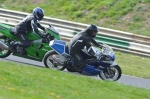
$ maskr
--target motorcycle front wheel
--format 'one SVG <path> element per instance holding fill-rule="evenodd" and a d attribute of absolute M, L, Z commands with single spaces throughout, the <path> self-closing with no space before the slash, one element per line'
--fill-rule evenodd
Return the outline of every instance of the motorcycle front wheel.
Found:
<path fill-rule="evenodd" d="M 59 61 L 59 56 L 60 58 L 59 54 L 58 54 L 53 50 L 51 51 L 50 51 L 47 53 L 46 54 L 43 60 L 45 66 L 48 68 L 54 69 L 61 70 L 61 71 L 65 69 L 65 66 L 64 66 L 57 61 L 56 62 L 57 58 Z"/>
<path fill-rule="evenodd" d="M 104 70 L 99 73 L 99 77 L 103 80 L 116 81 L 121 77 L 122 73 L 121 69 L 117 64 L 116 66 L 112 66 L 108 67 Z"/>

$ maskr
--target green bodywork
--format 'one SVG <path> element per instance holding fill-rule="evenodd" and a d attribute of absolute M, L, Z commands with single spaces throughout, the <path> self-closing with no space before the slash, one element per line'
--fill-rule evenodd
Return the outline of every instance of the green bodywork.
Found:
<path fill-rule="evenodd" d="M 30 47 L 26 48 L 27 53 L 26 55 L 14 54 L 13 55 L 21 57 L 30 59 L 38 61 L 42 61 L 42 60 L 44 56 L 48 51 L 52 50 L 49 45 L 49 43 L 46 43 L 42 42 L 41 37 L 37 34 L 36 34 L 32 31 L 30 31 L 30 32 L 26 34 L 28 39 L 32 42 L 32 41 L 34 42 Z M 0 23 L 0 33 L 10 39 L 18 41 L 18 40 L 15 36 L 10 33 L 10 30 L 11 26 Z M 61 39 L 59 34 L 55 32 L 49 27 L 48 29 L 47 27 L 47 33 L 52 34 L 50 35 L 54 36 L 54 38 L 59 40 Z"/>

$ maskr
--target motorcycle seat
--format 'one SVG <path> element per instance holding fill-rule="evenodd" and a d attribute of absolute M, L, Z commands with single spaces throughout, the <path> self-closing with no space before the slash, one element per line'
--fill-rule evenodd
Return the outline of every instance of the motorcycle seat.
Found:
<path fill-rule="evenodd" d="M 15 27 L 11 27 L 10 29 L 10 33 L 13 35 L 14 35 L 16 31 Z"/>

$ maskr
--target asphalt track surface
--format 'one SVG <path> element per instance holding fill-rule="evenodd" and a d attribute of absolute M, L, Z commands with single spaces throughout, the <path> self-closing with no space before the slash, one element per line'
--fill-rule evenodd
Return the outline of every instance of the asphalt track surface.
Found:
<path fill-rule="evenodd" d="M 124 75 L 120 76 L 122 77 L 116 82 L 121 83 L 126 85 L 133 86 L 143 88 L 150 89 L 150 79 L 146 79 L 132 76 Z M 23 58 L 18 57 L 11 55 L 10 56 L 4 59 L 5 60 L 11 61 L 18 62 L 31 65 L 41 67 L 45 67 L 43 63 L 41 62 L 31 60 Z M 100 78 L 95 76 L 89 76 L 96 79 L 99 79 L 100 81 Z M 1 60 L 3 60 L 2 58 Z"/>

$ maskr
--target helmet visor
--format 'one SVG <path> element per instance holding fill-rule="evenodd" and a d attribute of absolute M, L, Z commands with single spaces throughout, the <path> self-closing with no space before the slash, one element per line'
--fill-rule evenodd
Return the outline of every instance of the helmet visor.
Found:
<path fill-rule="evenodd" d="M 91 35 L 92 35 L 93 38 L 96 37 L 96 36 L 98 32 L 96 31 L 92 31 Z"/>
<path fill-rule="evenodd" d="M 37 18 L 39 21 L 43 19 L 44 15 L 39 13 L 37 13 L 38 18 Z"/>

